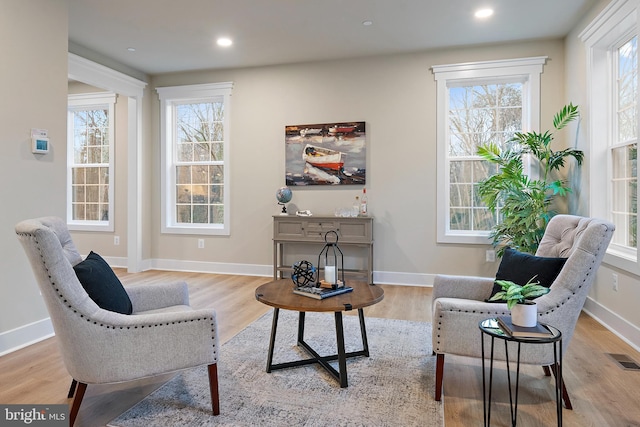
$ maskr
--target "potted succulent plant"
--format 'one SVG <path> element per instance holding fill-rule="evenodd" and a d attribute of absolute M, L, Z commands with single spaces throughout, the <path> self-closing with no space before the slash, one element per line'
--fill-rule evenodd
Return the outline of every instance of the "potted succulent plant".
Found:
<path fill-rule="evenodd" d="M 535 276 L 524 285 L 520 285 L 508 280 L 496 280 L 496 283 L 502 287 L 502 291 L 498 292 L 488 300 L 493 301 L 505 301 L 510 312 L 511 310 L 512 324 L 525 327 L 532 327 L 536 325 L 537 321 L 537 303 L 531 299 L 547 294 L 550 289 L 540 285 L 536 280 L 534 283 Z"/>

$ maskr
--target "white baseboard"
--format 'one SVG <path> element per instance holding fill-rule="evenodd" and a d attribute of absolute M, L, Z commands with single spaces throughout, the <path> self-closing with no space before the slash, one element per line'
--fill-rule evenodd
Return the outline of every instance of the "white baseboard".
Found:
<path fill-rule="evenodd" d="M 50 318 L 46 318 L 5 332 L 0 333 L 0 356 L 7 354 L 43 340 L 55 335 L 53 329 Z"/>
<path fill-rule="evenodd" d="M 262 265 L 231 263 L 225 263 L 198 261 L 192 261 L 165 259 L 148 259 L 142 261 L 141 271 L 152 270 L 159 270 L 221 274 L 226 274 L 269 277 L 273 275 L 273 265 Z M 409 273 L 397 272 L 374 271 L 373 275 L 374 283 L 378 284 L 412 286 L 422 286 L 429 287 L 433 286 L 434 274 Z M 119 257 L 105 257 L 105 261 L 112 267 L 127 268 L 127 259 Z"/>
<path fill-rule="evenodd" d="M 273 273 L 273 265 L 262 265 L 227 263 L 203 262 L 162 259 L 150 259 L 143 262 L 144 266 L 143 270 L 160 270 L 255 276 L 271 277 Z M 640 352 L 640 329 L 607 308 L 588 297 L 583 310 L 621 339 L 630 345 L 636 350 Z M 0 333 L 0 356 L 53 336 L 54 332 L 49 318 Z M 433 286 L 434 274 L 374 271 L 374 283 L 379 284 L 429 287 Z M 114 267 L 127 267 L 126 258 L 107 258 L 107 262 Z"/>
<path fill-rule="evenodd" d="M 120 268 L 127 268 L 128 264 L 128 261 L 126 257 L 110 257 L 106 256 L 102 258 L 113 268 L 115 267 Z M 86 256 L 87 255 L 85 255 L 81 257 L 85 260 Z"/>
<path fill-rule="evenodd" d="M 631 346 L 637 351 L 640 351 L 640 329 L 626 320 L 591 298 L 587 297 L 583 310 L 615 335 Z"/>
<path fill-rule="evenodd" d="M 195 272 L 221 274 L 228 274 L 252 276 L 260 276 L 269 277 L 273 275 L 273 267 L 270 265 L 254 265 L 248 264 L 226 263 L 209 262 L 187 261 L 163 259 L 153 259 L 150 264 L 150 269 L 190 272 Z"/>
<path fill-rule="evenodd" d="M 219 274 L 227 274 L 268 277 L 273 275 L 273 265 L 261 265 L 207 262 L 186 261 L 162 259 L 156 259 L 150 261 L 147 269 L 167 270 L 172 271 L 197 272 Z M 407 273 L 395 272 L 386 272 L 374 271 L 374 283 L 381 284 L 412 286 L 433 286 L 433 279 L 436 275 L 428 274 Z"/>
<path fill-rule="evenodd" d="M 410 273 L 394 272 L 374 271 L 374 283 L 378 284 L 397 285 L 409 286 L 432 287 L 435 275 L 431 274 Z"/>

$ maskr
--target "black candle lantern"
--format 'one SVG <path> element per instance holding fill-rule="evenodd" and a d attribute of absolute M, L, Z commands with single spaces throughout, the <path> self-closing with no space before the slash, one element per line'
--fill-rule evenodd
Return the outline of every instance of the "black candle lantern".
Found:
<path fill-rule="evenodd" d="M 336 231 L 331 230 L 325 234 L 324 239 L 326 243 L 318 257 L 318 272 L 317 276 L 316 287 L 326 287 L 335 289 L 345 285 L 344 275 L 343 254 L 337 244 L 338 240 L 338 235 Z M 324 280 L 321 280 L 320 269 L 324 269 Z"/>

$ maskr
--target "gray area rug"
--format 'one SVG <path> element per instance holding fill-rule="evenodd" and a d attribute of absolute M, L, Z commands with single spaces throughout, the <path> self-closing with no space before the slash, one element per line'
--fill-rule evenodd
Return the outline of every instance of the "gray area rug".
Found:
<path fill-rule="evenodd" d="M 182 372 L 109 424 L 115 427 L 224 426 L 443 426 L 443 404 L 433 400 L 435 359 L 431 354 L 431 323 L 371 318 L 366 318 L 370 356 L 347 359 L 348 388 L 340 389 L 338 382 L 316 364 L 275 371 L 267 375 L 265 370 L 272 315 L 271 311 L 253 323 L 222 346 L 218 367 L 221 415 L 212 417 L 206 368 L 202 367 Z M 336 354 L 334 313 L 307 313 L 305 341 L 322 355 Z M 296 345 L 297 313 L 281 309 L 273 363 L 278 363 L 307 358 L 307 353 Z M 357 316 L 344 316 L 346 352 L 362 349 Z"/>

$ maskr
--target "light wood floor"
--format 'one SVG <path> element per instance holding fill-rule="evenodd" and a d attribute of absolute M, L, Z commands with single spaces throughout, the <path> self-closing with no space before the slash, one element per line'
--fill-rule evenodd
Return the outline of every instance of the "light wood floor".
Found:
<path fill-rule="evenodd" d="M 619 368 L 606 353 L 621 353 L 630 355 L 636 362 L 640 362 L 640 354 L 583 313 L 564 361 L 564 375 L 574 407 L 574 411 L 564 410 L 564 425 L 569 426 L 588 426 L 601 427 L 640 426 L 640 373 Z M 133 274 L 117 269 L 117 273 L 126 286 L 155 282 L 183 280 L 189 284 L 192 305 L 196 307 L 212 307 L 217 310 L 221 344 L 225 342 L 270 309 L 254 299 L 254 289 L 269 278 L 189 273 L 163 272 L 155 271 Z M 66 397 L 71 378 L 63 367 L 54 337 L 4 356 L 0 358 L 0 404 L 58 404 L 70 402 Z M 446 356 L 443 399 L 447 427 L 482 425 L 482 377 L 480 360 Z M 169 379 L 171 374 L 146 380 L 114 385 L 88 386 L 76 426 L 102 426 L 140 400 Z M 551 426 L 556 424 L 555 404 L 552 379 L 544 376 L 541 368 L 524 366 L 521 373 L 518 425 L 525 427 Z M 395 286 L 383 286 L 386 298 L 380 303 L 365 309 L 366 316 L 430 322 L 431 288 Z M 492 426 L 509 426 L 509 413 L 506 374 L 503 365 L 498 365 L 494 377 L 494 405 L 492 409 Z"/>

